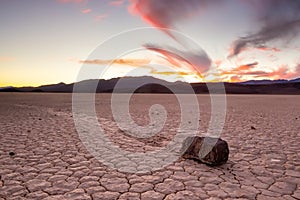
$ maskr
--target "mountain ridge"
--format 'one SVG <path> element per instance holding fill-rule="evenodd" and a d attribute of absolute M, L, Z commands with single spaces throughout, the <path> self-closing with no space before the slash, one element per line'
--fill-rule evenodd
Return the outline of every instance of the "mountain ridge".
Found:
<path fill-rule="evenodd" d="M 185 89 L 189 83 L 178 81 L 174 82 L 170 82 L 152 77 L 148 76 L 141 77 L 131 77 L 113 78 L 108 80 L 100 79 L 92 79 L 80 81 L 76 83 L 76 92 L 86 92 L 109 93 L 115 92 L 124 93 L 132 92 L 139 93 L 172 93 L 167 87 L 174 88 L 176 87 L 177 93 L 189 93 Z M 282 79 L 276 80 L 251 80 L 243 82 L 233 83 L 224 82 L 225 89 L 227 94 L 300 94 L 300 78 L 289 80 Z M 0 88 L 0 92 L 43 92 L 66 93 L 72 93 L 75 83 L 68 84 L 61 82 L 57 84 L 49 84 L 36 87 L 10 87 Z M 190 84 L 196 94 L 205 94 L 209 93 L 206 83 L 190 83 Z M 213 86 L 219 83 L 208 83 Z M 118 83 L 118 89 L 114 88 Z"/>

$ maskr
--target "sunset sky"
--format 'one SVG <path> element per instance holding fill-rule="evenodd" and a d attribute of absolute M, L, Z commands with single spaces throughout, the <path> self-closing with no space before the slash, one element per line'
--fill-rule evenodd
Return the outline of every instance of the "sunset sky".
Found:
<path fill-rule="evenodd" d="M 110 78 L 131 75 L 141 76 L 148 75 L 172 81 L 181 80 L 190 82 L 201 81 L 243 81 L 253 79 L 291 79 L 300 77 L 300 1 L 296 0 L 285 1 L 277 0 L 225 0 L 115 0 L 49 0 L 45 1 L 37 0 L 0 0 L 0 87 L 9 86 L 35 86 L 63 82 L 67 83 L 76 82 L 80 67 L 103 68 L 112 63 L 104 78 Z M 142 27 L 156 27 L 149 32 L 150 36 L 146 32 L 136 37 L 131 37 L 118 44 L 114 43 L 104 52 L 91 55 L 100 45 L 110 37 L 121 32 Z M 128 53 L 122 57 L 116 58 L 113 51 L 121 45 L 130 52 L 133 42 L 140 46 L 141 51 Z M 199 48 L 190 46 L 187 42 L 167 29 L 173 29 L 190 38 L 199 45 Z M 101 74 L 93 74 L 90 78 L 98 78 Z"/>

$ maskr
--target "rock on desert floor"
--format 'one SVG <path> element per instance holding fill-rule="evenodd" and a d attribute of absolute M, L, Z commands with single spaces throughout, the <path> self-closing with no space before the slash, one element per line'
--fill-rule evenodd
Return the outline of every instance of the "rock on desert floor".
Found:
<path fill-rule="evenodd" d="M 210 167 L 192 160 L 187 160 L 180 158 L 160 169 L 152 169 L 157 163 L 148 161 L 143 163 L 133 156 L 129 156 L 130 153 L 145 153 L 158 150 L 166 146 L 176 134 L 180 121 L 180 107 L 174 95 L 160 94 L 142 94 L 134 95 L 130 102 L 130 113 L 134 121 L 140 126 L 149 125 L 149 109 L 154 104 L 160 104 L 165 107 L 168 116 L 163 128 L 159 133 L 149 138 L 137 138 L 120 129 L 114 121 L 111 110 L 111 94 L 96 94 L 96 101 L 97 120 L 114 146 L 130 152 L 121 156 L 108 147 L 102 152 L 97 153 L 113 165 L 109 166 L 95 158 L 82 142 L 75 127 L 72 109 L 72 94 L 1 93 L 0 100 L 0 199 L 68 199 L 72 200 L 123 199 L 141 199 L 145 200 L 164 199 L 269 199 L 300 199 L 300 96 L 270 95 L 227 95 L 227 108 L 225 125 L 221 137 L 228 142 L 230 151 L 229 159 L 226 164 L 216 167 Z M 198 100 L 200 107 L 200 125 L 198 131 L 199 135 L 204 135 L 207 131 L 211 115 L 210 99 L 208 95 L 198 95 Z M 138 170 L 140 173 L 129 173 L 125 170 Z M 87 127 L 89 121 L 87 117 Z"/>

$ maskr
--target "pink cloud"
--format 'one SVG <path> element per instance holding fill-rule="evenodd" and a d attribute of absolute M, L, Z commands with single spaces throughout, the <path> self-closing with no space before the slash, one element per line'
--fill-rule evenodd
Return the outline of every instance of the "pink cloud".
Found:
<path fill-rule="evenodd" d="M 90 9 L 83 9 L 82 8 L 81 13 L 86 14 L 90 13 L 91 12 L 93 11 Z"/>
<path fill-rule="evenodd" d="M 293 71 L 290 70 L 287 65 L 284 65 L 280 67 L 276 70 L 275 70 L 267 75 L 270 77 L 272 77 L 278 79 L 291 79 L 300 77 L 300 64 L 296 65 L 296 66 Z"/>
<path fill-rule="evenodd" d="M 222 75 L 228 76 L 226 75 L 233 75 L 232 77 L 236 80 L 231 80 L 233 81 L 237 81 L 237 77 L 241 78 L 240 79 L 244 76 L 252 76 L 258 78 L 278 79 L 292 79 L 300 77 L 300 64 L 297 64 L 293 70 L 290 69 L 287 65 L 283 65 L 278 68 L 268 72 L 269 71 L 259 70 L 252 70 L 252 67 L 257 65 L 254 63 L 252 64 L 244 65 L 230 71 L 224 71 L 223 70 Z"/>
<path fill-rule="evenodd" d="M 172 65 L 178 68 L 183 68 L 184 64 L 188 69 L 196 74 L 207 72 L 211 65 L 211 60 L 205 52 L 201 50 L 195 51 L 182 51 L 175 48 L 164 46 L 166 47 L 150 44 L 145 44 L 144 47 L 148 50 L 161 54 L 162 57 Z"/>
<path fill-rule="evenodd" d="M 109 5 L 114 6 L 120 6 L 124 4 L 124 0 L 114 0 L 116 1 L 111 1 L 109 4 Z"/>
<path fill-rule="evenodd" d="M 260 46 L 262 47 L 258 47 L 257 49 L 263 51 L 270 51 L 277 52 L 281 52 L 281 50 L 275 47 L 270 47 Z"/>
<path fill-rule="evenodd" d="M 217 0 L 129 0 L 129 4 L 128 11 L 133 15 L 137 15 L 143 20 L 151 25 L 160 29 L 170 36 L 174 38 L 174 37 L 168 29 L 174 28 L 175 24 L 192 16 L 202 13 L 203 10 L 209 6 L 215 5 L 219 6 L 223 1 Z"/>

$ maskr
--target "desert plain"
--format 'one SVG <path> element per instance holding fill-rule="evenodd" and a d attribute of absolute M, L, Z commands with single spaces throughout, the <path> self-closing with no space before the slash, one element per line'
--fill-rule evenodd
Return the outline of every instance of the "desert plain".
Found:
<path fill-rule="evenodd" d="M 109 199 L 140 199 L 144 200 L 175 199 L 257 199 L 261 200 L 274 199 L 300 199 L 300 95 L 226 95 L 226 118 L 221 137 L 228 142 L 230 151 L 227 163 L 223 165 L 212 167 L 190 160 L 179 158 L 163 168 L 147 171 L 143 173 L 130 173 L 118 170 L 118 163 L 113 167 L 107 166 L 89 152 L 78 135 L 74 122 L 74 117 L 72 111 L 72 94 L 46 93 L 1 93 L 0 101 L 0 199 L 55 199 L 86 200 Z M 135 94 L 130 101 L 130 113 L 134 121 L 141 126 L 149 124 L 149 110 L 152 104 L 161 104 L 167 110 L 167 119 L 162 130 L 156 135 L 150 138 L 136 138 L 125 133 L 115 124 L 111 109 L 111 94 L 96 94 L 96 111 L 99 123 L 113 143 L 123 149 L 133 152 L 150 152 L 165 146 L 175 135 L 181 119 L 180 107 L 174 95 L 168 94 Z M 198 134 L 203 136 L 207 131 L 211 115 L 210 95 L 197 95 L 200 110 Z M 118 156 L 108 152 L 108 159 L 113 160 Z M 133 156 L 129 162 L 136 161 Z"/>

